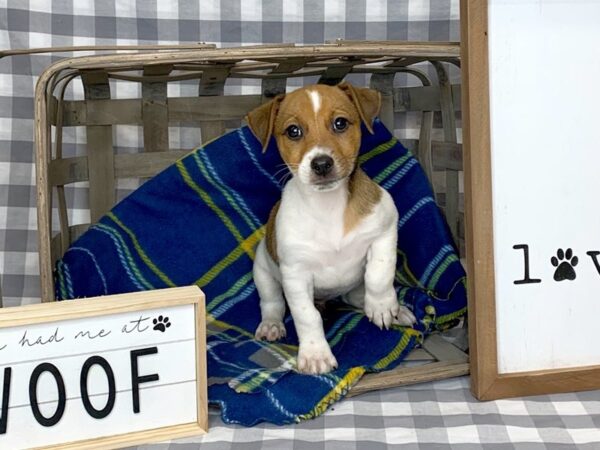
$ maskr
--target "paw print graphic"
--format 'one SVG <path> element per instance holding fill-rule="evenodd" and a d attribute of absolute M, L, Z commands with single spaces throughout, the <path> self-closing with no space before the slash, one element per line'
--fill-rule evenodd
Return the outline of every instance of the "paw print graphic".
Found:
<path fill-rule="evenodd" d="M 154 326 L 153 329 L 158 331 L 165 332 L 167 328 L 171 327 L 171 322 L 170 322 L 168 317 L 164 317 L 161 315 L 159 315 L 158 318 L 154 318 L 153 321 Z"/>
<path fill-rule="evenodd" d="M 551 257 L 551 263 L 556 269 L 554 273 L 554 281 L 575 280 L 576 276 L 574 268 L 578 263 L 578 257 L 574 255 L 572 249 L 568 248 L 565 253 L 562 248 L 558 248 L 556 256 Z"/>

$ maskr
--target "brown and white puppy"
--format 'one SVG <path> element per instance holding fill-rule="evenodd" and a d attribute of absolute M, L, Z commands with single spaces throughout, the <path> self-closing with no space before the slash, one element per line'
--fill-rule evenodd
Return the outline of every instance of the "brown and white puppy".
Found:
<path fill-rule="evenodd" d="M 321 316 L 315 306 L 315 299 L 327 300 L 341 295 L 349 304 L 363 309 L 370 320 L 381 328 L 394 324 L 411 325 L 416 321 L 411 311 L 399 304 L 393 285 L 396 263 L 397 224 L 398 214 L 391 196 L 369 178 L 356 163 L 361 139 L 361 120 L 372 134 L 373 122 L 380 108 L 379 92 L 342 83 L 336 86 L 312 85 L 278 97 L 248 113 L 247 120 L 252 131 L 266 149 L 271 136 L 275 137 L 282 157 L 293 176 L 284 188 L 281 201 L 273 207 L 266 229 L 266 235 L 257 248 L 253 274 L 260 298 L 262 321 L 256 331 L 256 339 L 276 340 L 286 335 L 283 320 L 287 301 L 299 338 L 298 371 L 308 373 L 325 373 L 336 367 L 337 362 L 325 338 Z"/>

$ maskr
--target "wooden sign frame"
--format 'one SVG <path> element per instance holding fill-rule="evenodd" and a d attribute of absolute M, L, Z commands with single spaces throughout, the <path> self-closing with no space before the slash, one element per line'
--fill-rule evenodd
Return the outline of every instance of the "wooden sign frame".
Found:
<path fill-rule="evenodd" d="M 482 401 L 508 397 L 588 390 L 600 388 L 600 365 L 499 374 L 498 366 L 493 231 L 491 153 L 490 134 L 490 106 L 488 40 L 488 1 L 474 0 L 461 0 L 461 13 L 462 107 L 465 187 L 465 213 L 469 303 L 469 329 L 471 376 L 471 388 L 475 396 Z"/>
<path fill-rule="evenodd" d="M 197 421 L 195 422 L 90 439 L 64 443 L 42 447 L 46 449 L 89 449 L 96 448 L 111 449 L 163 441 L 172 439 L 204 434 L 208 431 L 206 341 L 205 296 L 197 286 L 182 287 L 147 291 L 100 297 L 30 305 L 0 309 L 0 328 L 13 327 L 108 315 L 193 304 L 195 313 L 196 369 L 197 413 Z"/>

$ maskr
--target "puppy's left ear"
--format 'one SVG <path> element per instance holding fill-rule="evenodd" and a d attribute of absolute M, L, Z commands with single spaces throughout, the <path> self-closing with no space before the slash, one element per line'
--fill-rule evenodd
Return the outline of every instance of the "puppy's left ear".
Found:
<path fill-rule="evenodd" d="M 372 127 L 374 120 L 379 113 L 381 105 L 381 96 L 379 92 L 375 90 L 367 88 L 354 87 L 351 83 L 343 82 L 337 85 L 340 89 L 346 93 L 357 109 L 361 119 L 370 133 L 373 134 L 374 132 Z"/>
<path fill-rule="evenodd" d="M 265 103 L 251 111 L 247 114 L 246 119 L 250 129 L 263 146 L 262 151 L 265 152 L 268 146 L 273 131 L 275 119 L 281 103 L 284 97 L 284 94 L 279 94 L 267 103 Z"/>

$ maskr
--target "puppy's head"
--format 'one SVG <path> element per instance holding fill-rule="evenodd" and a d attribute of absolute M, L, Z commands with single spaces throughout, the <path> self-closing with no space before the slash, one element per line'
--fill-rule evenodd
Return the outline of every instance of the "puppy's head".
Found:
<path fill-rule="evenodd" d="M 250 128 L 266 150 L 271 136 L 275 136 L 281 156 L 293 174 L 303 183 L 312 186 L 315 190 L 324 191 L 335 189 L 341 182 L 353 172 L 359 150 L 361 133 L 361 120 L 372 134 L 372 124 L 380 109 L 380 95 L 377 91 L 365 88 L 358 88 L 344 82 L 336 86 L 314 85 L 306 87 L 285 95 L 280 95 L 250 112 L 246 118 Z"/>

